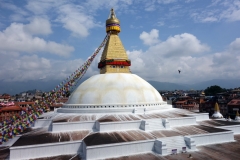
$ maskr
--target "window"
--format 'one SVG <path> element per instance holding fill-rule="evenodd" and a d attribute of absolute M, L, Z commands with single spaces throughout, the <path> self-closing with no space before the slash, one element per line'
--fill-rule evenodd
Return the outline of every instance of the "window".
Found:
<path fill-rule="evenodd" d="M 116 66 L 111 66 L 114 68 L 116 68 Z"/>
<path fill-rule="evenodd" d="M 120 68 L 124 68 L 124 66 L 120 66 Z"/>

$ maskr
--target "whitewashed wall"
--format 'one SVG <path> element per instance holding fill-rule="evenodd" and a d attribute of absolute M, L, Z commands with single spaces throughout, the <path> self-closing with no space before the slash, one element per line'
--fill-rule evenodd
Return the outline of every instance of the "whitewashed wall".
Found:
<path fill-rule="evenodd" d="M 157 110 L 171 109 L 172 107 L 172 105 L 166 104 L 162 104 L 164 105 L 153 107 L 147 107 L 143 110 L 145 110 L 145 112 L 151 112 L 149 113 L 154 112 Z"/>
<path fill-rule="evenodd" d="M 170 126 L 168 119 L 162 119 L 163 125 L 167 130 L 168 128 L 169 130 Z"/>
<path fill-rule="evenodd" d="M 60 108 L 56 111 L 59 113 L 133 113 L 134 108 L 105 108 L 107 109 L 103 108 L 96 108 L 98 109 L 94 108 L 85 109 L 71 108 Z"/>
<path fill-rule="evenodd" d="M 200 113 L 198 114 L 185 114 L 188 116 L 196 117 L 196 121 L 210 120 L 209 119 L 209 114 L 207 113 Z"/>
<path fill-rule="evenodd" d="M 215 127 L 218 128 L 230 130 L 234 132 L 234 134 L 240 134 L 240 125 L 230 125 L 232 126 L 227 126 Z"/>
<path fill-rule="evenodd" d="M 97 121 L 96 127 L 98 131 L 102 132 L 109 131 L 115 131 L 132 130 L 137 130 L 139 129 L 141 124 L 141 120 L 137 120 L 139 121 L 129 121 L 113 122 L 104 122 L 100 123 Z"/>
<path fill-rule="evenodd" d="M 123 107 L 126 105 L 116 104 L 106 105 L 107 106 L 105 109 L 105 105 L 96 105 L 95 107 L 97 108 L 93 108 L 93 106 L 86 106 L 81 108 L 81 106 L 76 104 L 75 106 L 73 105 L 63 106 L 62 108 L 58 108 L 56 112 L 61 113 L 140 113 L 149 112 L 153 112 L 157 110 L 170 109 L 172 108 L 172 105 L 165 104 L 167 103 L 165 102 L 161 102 L 161 105 L 155 105 L 149 106 L 142 104 L 138 104 L 130 105 L 126 104 L 127 106 L 128 107 Z M 129 107 L 130 106 L 132 107 Z"/>
<path fill-rule="evenodd" d="M 198 135 L 184 136 L 186 137 L 193 138 L 195 142 L 196 146 L 202 145 L 213 144 L 226 142 L 230 142 L 234 141 L 234 139 L 233 132 L 231 131 L 227 131 L 225 132 L 221 132 L 205 134 Z"/>
<path fill-rule="evenodd" d="M 76 154 L 80 152 L 82 141 L 72 141 L 70 142 L 63 142 L 47 144 L 33 145 L 26 146 L 12 147 L 10 149 L 10 160 L 18 160 L 36 158 L 43 157 L 47 157 L 61 155 L 72 154 Z"/>
<path fill-rule="evenodd" d="M 72 122 L 56 123 L 52 123 L 52 132 L 66 131 L 70 131 L 85 130 L 90 130 L 94 129 L 95 125 L 95 121 L 90 121 L 86 122 Z"/>
<path fill-rule="evenodd" d="M 49 125 L 51 125 L 52 120 L 50 119 L 37 119 L 34 123 L 34 127 L 38 127 L 36 128 L 41 127 L 49 127 Z"/>
<path fill-rule="evenodd" d="M 167 119 L 169 123 L 170 127 L 182 126 L 189 125 L 195 125 L 196 123 L 196 118 L 194 117 L 180 117 L 178 118 L 169 118 Z"/>
<path fill-rule="evenodd" d="M 163 141 L 156 140 L 154 144 L 154 151 L 159 154 L 162 154 L 160 155 L 164 156 L 168 154 L 167 152 L 167 148 L 168 150 L 166 143 L 162 142 Z"/>
<path fill-rule="evenodd" d="M 86 160 L 98 159 L 102 159 L 114 157 L 124 156 L 129 155 L 136 154 L 153 151 L 154 147 L 154 143 L 155 139 L 154 140 L 138 141 L 132 142 L 118 143 L 105 145 L 89 146 L 86 147 L 86 153 L 85 151 L 86 156 Z"/>
<path fill-rule="evenodd" d="M 184 141 L 185 139 L 186 144 L 189 148 L 190 149 L 194 151 L 196 150 L 196 144 L 194 138 L 190 137 L 184 136 Z"/>

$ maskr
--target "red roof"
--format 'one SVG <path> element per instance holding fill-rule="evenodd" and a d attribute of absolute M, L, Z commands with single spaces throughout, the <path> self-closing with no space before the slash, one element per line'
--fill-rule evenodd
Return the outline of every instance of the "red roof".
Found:
<path fill-rule="evenodd" d="M 10 99 L 12 97 L 8 95 L 2 95 L 1 97 L 0 95 L 0 99 Z"/>
<path fill-rule="evenodd" d="M 31 104 L 31 105 L 35 103 L 36 102 L 31 102 L 33 101 L 29 102 L 14 102 L 18 105 L 20 105 Z"/>
<path fill-rule="evenodd" d="M 64 105 L 59 103 L 54 103 L 51 107 L 62 107 Z"/>
<path fill-rule="evenodd" d="M 174 103 L 179 103 L 179 104 L 187 102 L 187 100 L 183 100 L 185 101 L 177 101 Z"/>
<path fill-rule="evenodd" d="M 21 107 L 19 106 L 8 106 L 10 107 L 5 107 L 1 108 L 1 111 L 20 111 L 21 109 Z"/>
<path fill-rule="evenodd" d="M 182 107 L 193 107 L 197 105 L 192 104 L 184 104 L 186 105 L 182 105 Z"/>
<path fill-rule="evenodd" d="M 227 104 L 230 105 L 239 105 L 240 107 L 240 99 L 233 99 Z"/>

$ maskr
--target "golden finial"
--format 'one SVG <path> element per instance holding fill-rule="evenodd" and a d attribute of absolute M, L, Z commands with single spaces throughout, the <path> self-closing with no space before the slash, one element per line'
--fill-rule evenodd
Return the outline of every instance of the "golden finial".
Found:
<path fill-rule="evenodd" d="M 113 7 L 110 12 L 110 14 L 108 19 L 117 19 L 116 15 L 115 14 Z"/>
<path fill-rule="evenodd" d="M 214 110 L 219 112 L 220 110 L 217 102 L 216 101 Z"/>
<path fill-rule="evenodd" d="M 239 116 L 239 112 L 237 110 L 236 116 L 240 117 Z"/>
<path fill-rule="evenodd" d="M 107 20 L 106 21 L 106 32 L 113 31 L 117 31 L 118 34 L 120 31 L 120 22 L 117 18 L 113 8 L 112 8 L 110 12 L 110 14 Z"/>

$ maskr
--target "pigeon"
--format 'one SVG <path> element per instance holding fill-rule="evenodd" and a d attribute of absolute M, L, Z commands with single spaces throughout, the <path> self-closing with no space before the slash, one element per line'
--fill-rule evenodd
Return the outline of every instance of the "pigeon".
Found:
<path fill-rule="evenodd" d="M 178 70 L 178 71 L 180 75 L 181 70 Z"/>

